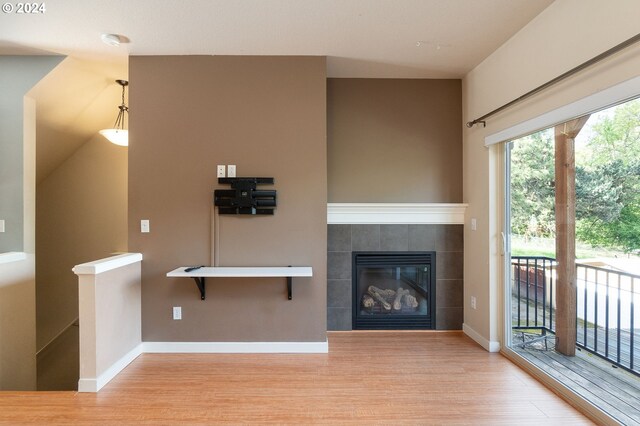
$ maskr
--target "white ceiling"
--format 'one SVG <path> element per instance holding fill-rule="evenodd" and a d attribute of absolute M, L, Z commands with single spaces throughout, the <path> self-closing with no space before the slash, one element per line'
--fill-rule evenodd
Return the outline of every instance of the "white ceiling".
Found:
<path fill-rule="evenodd" d="M 120 97 L 120 88 L 113 80 L 127 77 L 128 55 L 327 55 L 328 77 L 397 78 L 461 78 L 547 7 L 553 0 L 174 0 L 58 0 L 45 2 L 45 13 L 30 15 L 0 12 L 0 54 L 61 54 L 69 56 L 29 93 L 37 102 L 37 178 L 40 183 L 102 128 L 110 126 L 115 118 Z M 129 42 L 118 47 L 106 46 L 101 40 L 102 33 L 114 33 L 127 37 Z"/>
<path fill-rule="evenodd" d="M 554 0 L 189 0 L 59 0 L 46 3 L 46 11 L 39 15 L 20 15 L 13 13 L 0 13 L 0 54 L 31 53 L 41 51 L 71 55 L 78 58 L 126 63 L 127 55 L 327 55 L 329 77 L 461 78 L 550 4 Z M 116 48 L 104 45 L 99 38 L 102 33 L 114 33 L 126 36 L 131 42 Z"/>

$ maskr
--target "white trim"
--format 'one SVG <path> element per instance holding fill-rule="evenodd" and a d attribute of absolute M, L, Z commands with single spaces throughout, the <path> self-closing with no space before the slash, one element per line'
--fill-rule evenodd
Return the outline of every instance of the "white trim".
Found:
<path fill-rule="evenodd" d="M 95 275 L 119 268 L 131 264 L 142 261 L 143 257 L 141 253 L 125 253 L 78 265 L 74 266 L 71 270 L 77 275 Z"/>
<path fill-rule="evenodd" d="M 93 393 L 98 392 L 97 383 L 97 379 L 79 379 L 78 384 L 78 392 L 80 392 Z"/>
<path fill-rule="evenodd" d="M 328 341 L 320 342 L 143 342 L 144 353 L 328 353 Z"/>
<path fill-rule="evenodd" d="M 8 252 L 4 253 L 0 253 L 0 264 L 8 263 L 25 260 L 27 258 L 27 254 L 23 252 Z"/>
<path fill-rule="evenodd" d="M 552 126 L 608 107 L 631 99 L 640 94 L 640 77 L 636 77 L 615 85 L 574 102 L 563 106 L 538 116 L 492 134 L 485 138 L 485 146 L 489 146 L 495 144 L 512 140 Z"/>
<path fill-rule="evenodd" d="M 109 367 L 106 371 L 96 378 L 83 378 L 78 381 L 78 392 L 97 392 L 108 383 L 143 352 L 143 344 L 141 343 Z"/>
<path fill-rule="evenodd" d="M 463 332 L 469 337 L 482 346 L 486 350 L 489 352 L 500 352 L 500 343 L 496 341 L 490 341 L 486 339 L 472 328 L 466 324 L 463 324 Z"/>
<path fill-rule="evenodd" d="M 465 210 L 468 204 L 458 203 L 328 203 L 327 208 L 327 224 L 464 224 L 465 217 Z"/>

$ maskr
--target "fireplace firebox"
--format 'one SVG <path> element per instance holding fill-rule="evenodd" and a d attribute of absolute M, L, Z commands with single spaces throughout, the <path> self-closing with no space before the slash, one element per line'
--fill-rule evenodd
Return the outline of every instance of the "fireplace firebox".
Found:
<path fill-rule="evenodd" d="M 352 326 L 353 330 L 372 329 L 435 329 L 435 290 L 436 286 L 435 273 L 435 252 L 352 252 L 353 311 Z"/>

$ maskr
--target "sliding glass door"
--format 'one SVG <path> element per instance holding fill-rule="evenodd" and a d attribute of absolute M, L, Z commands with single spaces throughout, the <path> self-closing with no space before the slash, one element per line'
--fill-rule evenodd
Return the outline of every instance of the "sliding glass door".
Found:
<path fill-rule="evenodd" d="M 505 294 L 507 325 L 505 336 L 509 346 L 527 344 L 548 344 L 547 338 L 554 329 L 555 313 L 554 273 L 555 251 L 555 231 L 554 148 L 553 129 L 547 129 L 510 142 L 505 147 L 506 152 L 505 225 L 504 233 L 505 247 L 505 269 L 506 283 Z"/>
<path fill-rule="evenodd" d="M 590 115 L 578 118 L 505 143 L 506 172 L 504 241 L 505 245 L 505 343 L 514 350 L 557 351 L 571 357 L 577 348 L 588 351 L 636 374 L 640 369 L 640 351 L 634 347 L 640 342 L 640 195 L 640 100 L 633 100 Z"/>

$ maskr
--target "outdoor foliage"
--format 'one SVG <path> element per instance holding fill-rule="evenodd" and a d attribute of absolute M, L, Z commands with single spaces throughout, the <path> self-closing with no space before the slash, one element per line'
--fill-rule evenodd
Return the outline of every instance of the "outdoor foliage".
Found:
<path fill-rule="evenodd" d="M 618 106 L 613 113 L 602 116 L 593 124 L 587 142 L 576 148 L 576 227 L 577 239 L 595 246 L 620 249 L 629 252 L 640 250 L 640 99 Z M 511 156 L 511 186 L 512 196 L 511 205 L 512 233 L 528 237 L 542 237 L 553 238 L 555 233 L 554 192 L 554 129 L 549 129 L 513 142 Z"/>
<path fill-rule="evenodd" d="M 553 237 L 555 232 L 554 191 L 554 157 L 553 130 L 545 130 L 518 140 L 512 145 L 511 158 L 511 221 L 512 233 L 529 237 Z"/>

